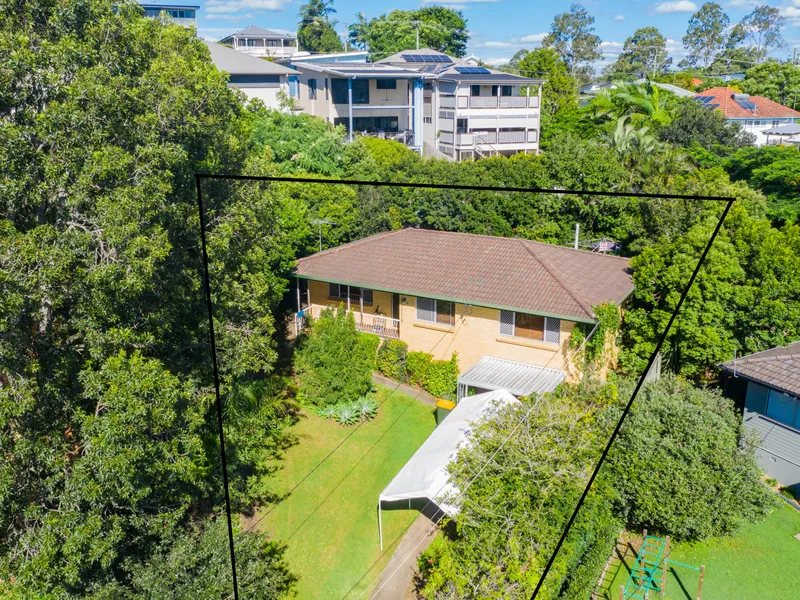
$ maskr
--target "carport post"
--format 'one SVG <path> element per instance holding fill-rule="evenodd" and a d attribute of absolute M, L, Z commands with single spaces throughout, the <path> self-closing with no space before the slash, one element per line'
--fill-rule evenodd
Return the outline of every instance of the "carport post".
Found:
<path fill-rule="evenodd" d="M 381 515 L 381 502 L 379 499 L 378 506 L 378 513 L 379 531 L 380 547 L 381 553 L 383 550 L 382 526 Z"/>

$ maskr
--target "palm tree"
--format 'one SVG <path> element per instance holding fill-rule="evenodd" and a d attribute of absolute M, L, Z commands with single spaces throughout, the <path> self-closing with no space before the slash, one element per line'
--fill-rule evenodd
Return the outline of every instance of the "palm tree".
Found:
<path fill-rule="evenodd" d="M 646 80 L 644 84 L 634 85 L 629 85 L 618 91 L 617 96 L 627 107 L 628 114 L 632 115 L 635 120 L 642 120 L 646 118 L 660 125 L 667 125 L 671 120 L 671 112 L 666 105 L 669 101 L 661 93 L 661 89 Z"/>
<path fill-rule="evenodd" d="M 300 28 L 309 25 L 314 22 L 327 21 L 330 15 L 336 14 L 336 9 L 334 9 L 332 0 L 309 0 L 306 4 L 302 5 L 298 14 L 301 20 L 299 24 Z"/>

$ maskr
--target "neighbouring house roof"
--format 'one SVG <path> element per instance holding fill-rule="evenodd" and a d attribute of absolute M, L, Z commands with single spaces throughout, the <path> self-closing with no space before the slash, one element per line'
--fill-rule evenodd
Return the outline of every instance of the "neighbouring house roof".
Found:
<path fill-rule="evenodd" d="M 150 3 L 142 2 L 138 5 L 143 8 L 150 8 L 173 9 L 180 9 L 199 10 L 201 6 L 197 5 L 174 4 L 172 3 Z"/>
<path fill-rule="evenodd" d="M 778 347 L 753 354 L 724 363 L 721 366 L 724 370 L 734 374 L 795 396 L 800 396 L 800 340 L 786 346 Z"/>
<path fill-rule="evenodd" d="M 485 83 L 489 84 L 530 85 L 540 85 L 544 80 L 524 77 L 485 67 L 478 67 L 464 59 L 456 57 L 428 48 L 423 48 L 418 50 L 405 50 L 394 54 L 377 62 L 376 64 L 393 65 L 424 72 L 433 73 L 441 80 L 474 84 Z M 416 57 L 428 57 L 427 62 Z M 465 70 L 475 71 L 480 70 L 480 72 L 461 72 Z"/>
<path fill-rule="evenodd" d="M 696 96 L 695 92 L 690 91 L 676 85 L 668 83 L 663 83 L 652 81 L 650 81 L 651 85 L 670 92 L 681 98 Z M 634 81 L 633 84 L 642 85 L 647 83 L 647 79 L 641 78 Z"/>
<path fill-rule="evenodd" d="M 694 96 L 695 101 L 700 101 L 707 106 L 715 108 L 723 112 L 724 116 L 729 119 L 739 119 L 800 118 L 800 112 L 794 110 L 764 97 L 742 94 L 730 88 L 722 87 L 715 87 L 703 91 Z M 747 108 L 748 104 L 755 107 Z"/>
<path fill-rule="evenodd" d="M 377 79 L 381 78 L 396 79 L 420 79 L 428 75 L 411 69 L 406 69 L 389 65 L 370 63 L 316 63 L 303 61 L 293 65 L 299 70 L 309 70 L 336 76 L 357 79 Z"/>
<path fill-rule="evenodd" d="M 305 51 L 300 51 L 293 54 L 291 58 L 291 62 L 314 62 L 327 63 L 352 62 L 365 63 L 368 56 L 368 51 L 352 51 L 333 53 L 321 53 Z"/>
<path fill-rule="evenodd" d="M 295 39 L 296 35 L 293 33 L 270 30 L 251 25 L 242 30 L 230 34 L 221 40 L 222 41 L 230 40 L 234 37 L 267 38 L 272 38 Z"/>
<path fill-rule="evenodd" d="M 379 234 L 299 259 L 294 273 L 299 277 L 386 291 L 542 315 L 589 323 L 596 319 L 591 306 L 611 302 L 620 304 L 631 294 L 633 286 L 628 259 L 521 239 L 417 229 L 405 229 Z"/>
<path fill-rule="evenodd" d="M 213 42 L 205 42 L 210 51 L 212 61 L 218 70 L 226 72 L 232 75 L 297 75 L 296 71 L 282 65 L 243 53 Z"/>

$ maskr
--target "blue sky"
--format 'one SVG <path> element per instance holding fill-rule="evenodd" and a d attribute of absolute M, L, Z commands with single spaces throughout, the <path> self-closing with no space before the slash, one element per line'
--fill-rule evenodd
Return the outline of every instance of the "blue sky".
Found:
<path fill-rule="evenodd" d="M 569 10 L 570 0 L 439 0 L 430 4 L 439 4 L 463 10 L 471 33 L 468 51 L 491 64 L 499 64 L 511 57 L 519 48 L 536 48 L 555 15 Z M 588 0 L 582 3 L 595 18 L 596 32 L 603 41 L 604 61 L 613 61 L 625 41 L 638 27 L 655 25 L 668 40 L 668 48 L 676 63 L 684 54 L 681 41 L 691 14 L 702 4 L 702 0 Z M 300 0 L 178 0 L 187 4 L 199 4 L 198 27 L 200 37 L 213 40 L 251 24 L 267 28 L 295 31 Z M 344 30 L 344 24 L 354 21 L 357 12 L 362 11 L 370 18 L 395 9 L 414 9 L 428 4 L 419 0 L 377 0 L 367 3 L 356 0 L 334 0 L 339 22 L 337 29 Z M 800 48 L 800 0 L 785 0 L 777 2 L 767 0 L 767 4 L 778 7 L 788 19 L 783 34 L 788 44 L 787 49 L 774 54 L 779 57 L 790 56 L 795 45 Z M 720 2 L 734 24 L 761 2 L 749 0 L 728 0 Z"/>

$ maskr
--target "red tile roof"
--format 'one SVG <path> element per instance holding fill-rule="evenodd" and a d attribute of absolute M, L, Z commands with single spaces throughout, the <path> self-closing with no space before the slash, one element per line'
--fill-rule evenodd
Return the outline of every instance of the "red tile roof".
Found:
<path fill-rule="evenodd" d="M 591 307 L 608 302 L 621 303 L 634 289 L 627 259 L 527 240 L 419 229 L 404 229 L 379 234 L 298 260 L 295 273 L 298 277 L 381 290 L 538 314 L 584 322 L 593 322 L 595 317 Z"/>
<path fill-rule="evenodd" d="M 800 340 L 786 346 L 778 347 L 753 354 L 730 361 L 720 365 L 724 370 L 796 396 L 800 396 Z"/>
<path fill-rule="evenodd" d="M 713 87 L 698 93 L 696 97 L 709 96 L 715 96 L 709 104 L 719 104 L 718 109 L 722 111 L 725 117 L 738 119 L 747 118 L 751 119 L 800 117 L 800 112 L 794 110 L 764 97 L 758 96 L 749 96 L 748 99 L 756 105 L 756 110 L 752 111 L 741 107 L 733 98 L 733 94 L 739 93 L 732 89 L 724 87 Z"/>

